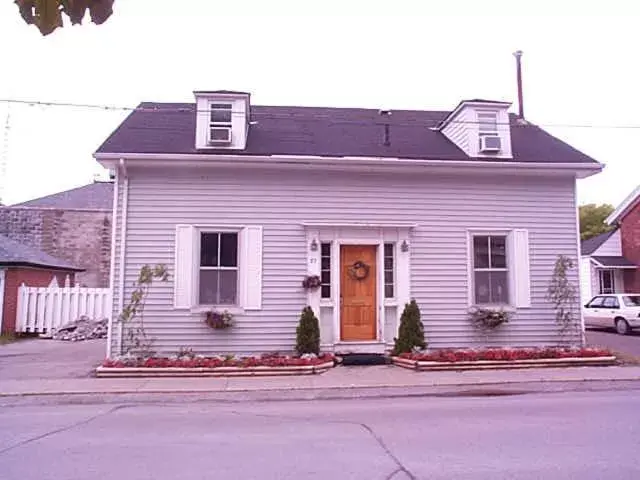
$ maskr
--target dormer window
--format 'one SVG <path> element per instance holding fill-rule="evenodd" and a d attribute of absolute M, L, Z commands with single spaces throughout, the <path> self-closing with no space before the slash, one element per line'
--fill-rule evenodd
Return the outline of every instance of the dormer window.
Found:
<path fill-rule="evenodd" d="M 449 140 L 455 144 L 471 158 L 479 157 L 508 159 L 513 158 L 511 147 L 511 128 L 508 110 L 510 103 L 497 101 L 476 99 L 462 101 L 440 124 L 438 128 Z"/>
<path fill-rule="evenodd" d="M 227 144 L 231 142 L 232 138 L 232 104 L 212 103 L 210 107 L 209 138 L 209 143 L 214 144 Z"/>
<path fill-rule="evenodd" d="M 500 151 L 502 142 L 498 132 L 498 116 L 497 112 L 480 111 L 477 112 L 478 122 L 479 144 L 479 152 L 483 153 L 492 154 Z"/>
<path fill-rule="evenodd" d="M 497 135 L 498 131 L 497 112 L 478 112 L 477 115 L 478 116 L 479 132 L 480 135 Z"/>

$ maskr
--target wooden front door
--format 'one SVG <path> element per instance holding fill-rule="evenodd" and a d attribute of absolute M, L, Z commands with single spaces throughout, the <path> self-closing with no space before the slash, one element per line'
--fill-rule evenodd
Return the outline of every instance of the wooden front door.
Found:
<path fill-rule="evenodd" d="M 341 274 L 340 295 L 341 341 L 367 341 L 376 340 L 377 308 L 376 288 L 377 282 L 376 260 L 377 246 L 373 245 L 341 245 L 341 252 L 340 268 Z"/>

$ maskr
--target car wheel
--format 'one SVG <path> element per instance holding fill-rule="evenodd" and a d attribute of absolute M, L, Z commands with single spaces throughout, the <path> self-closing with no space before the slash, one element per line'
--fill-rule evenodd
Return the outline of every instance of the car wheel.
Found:
<path fill-rule="evenodd" d="M 615 326 L 617 333 L 622 335 L 626 335 L 629 333 L 630 329 L 628 322 L 624 319 L 623 318 L 619 318 L 615 320 Z"/>

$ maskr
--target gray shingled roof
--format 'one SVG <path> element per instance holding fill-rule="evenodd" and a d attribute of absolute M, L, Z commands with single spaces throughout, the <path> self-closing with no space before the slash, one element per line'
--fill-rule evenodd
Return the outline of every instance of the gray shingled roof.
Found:
<path fill-rule="evenodd" d="M 35 199 L 13 205 L 13 207 L 47 208 L 70 209 L 105 210 L 111 210 L 113 203 L 113 182 L 94 182 L 94 183 Z"/>
<path fill-rule="evenodd" d="M 595 236 L 581 242 L 581 255 L 586 256 L 590 255 L 594 252 L 614 233 L 617 229 L 612 230 Z"/>
<path fill-rule="evenodd" d="M 392 110 L 392 115 L 382 118 L 377 109 L 271 106 L 251 106 L 251 122 L 246 149 L 238 152 L 247 155 L 266 155 L 343 156 L 360 156 L 439 159 L 444 160 L 470 160 L 467 155 L 435 128 L 451 112 L 443 111 L 420 111 Z M 228 154 L 229 150 L 195 150 L 196 111 L 193 103 L 141 103 L 106 140 L 95 153 L 126 153 L 187 154 L 191 153 Z M 576 163 L 596 163 L 596 161 L 534 125 L 519 123 L 515 115 L 510 115 L 512 130 L 512 147 L 514 160 L 522 162 Z M 390 145 L 384 145 L 384 123 L 390 124 Z M 483 158 L 476 160 L 486 162 L 492 159 Z"/>
<path fill-rule="evenodd" d="M 74 271 L 84 271 L 84 269 L 75 266 L 63 260 L 58 259 L 50 255 L 32 247 L 20 244 L 11 240 L 0 234 L 0 265 L 5 266 L 32 266 Z"/>

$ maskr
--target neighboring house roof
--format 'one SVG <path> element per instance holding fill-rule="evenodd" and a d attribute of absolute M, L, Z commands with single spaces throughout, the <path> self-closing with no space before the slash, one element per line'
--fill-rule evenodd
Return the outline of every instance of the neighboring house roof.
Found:
<path fill-rule="evenodd" d="M 621 256 L 594 256 L 590 258 L 597 263 L 600 267 L 609 268 L 636 268 L 639 266 Z"/>
<path fill-rule="evenodd" d="M 108 138 L 95 153 L 206 154 L 282 155 L 342 157 L 383 157 L 413 159 L 472 160 L 435 127 L 449 115 L 449 111 L 419 111 L 393 110 L 391 115 L 382 117 L 377 109 L 271 106 L 251 106 L 251 121 L 246 149 L 233 151 L 218 149 L 196 150 L 195 145 L 196 123 L 195 105 L 188 103 L 141 103 Z M 534 125 L 520 122 L 515 115 L 510 115 L 513 159 L 518 162 L 581 163 L 597 163 L 596 161 Z M 384 124 L 390 124 L 389 135 L 390 145 L 384 145 Z M 481 162 L 491 161 L 491 158 L 472 159 Z"/>
<path fill-rule="evenodd" d="M 12 205 L 12 207 L 46 208 L 69 209 L 104 210 L 111 210 L 113 203 L 113 182 L 94 182 L 94 183 L 24 202 Z"/>
<path fill-rule="evenodd" d="M 617 229 L 613 229 L 613 230 L 597 235 L 581 242 L 581 255 L 588 256 L 592 254 L 603 244 L 615 233 Z"/>
<path fill-rule="evenodd" d="M 620 220 L 625 213 L 633 207 L 640 202 L 640 185 L 634 189 L 623 201 L 610 215 L 605 221 L 609 226 Z"/>
<path fill-rule="evenodd" d="M 5 266 L 22 266 L 41 267 L 53 269 L 75 271 L 84 271 L 84 269 L 75 266 L 63 260 L 58 259 L 35 248 L 15 242 L 0 234 L 0 265 Z"/>

